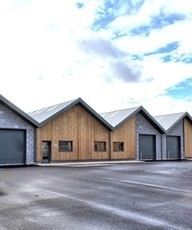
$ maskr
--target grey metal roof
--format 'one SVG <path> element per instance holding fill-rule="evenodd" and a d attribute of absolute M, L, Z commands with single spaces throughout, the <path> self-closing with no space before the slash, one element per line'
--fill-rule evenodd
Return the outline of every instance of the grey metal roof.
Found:
<path fill-rule="evenodd" d="M 2 104 L 11 110 L 23 119 L 32 125 L 36 127 L 40 126 L 39 125 L 39 123 L 26 113 L 11 102 L 3 96 L 0 93 L 0 103 Z"/>
<path fill-rule="evenodd" d="M 183 119 L 186 118 L 191 122 L 192 122 L 191 117 L 187 112 L 182 112 L 180 113 L 176 113 L 163 115 L 155 116 L 154 117 L 166 131 L 168 131 L 174 127 L 176 125 Z"/>
<path fill-rule="evenodd" d="M 113 129 L 111 125 L 100 115 L 95 111 L 84 101 L 80 98 L 77 99 L 53 105 L 42 109 L 31 112 L 29 114 L 31 117 L 39 122 L 41 126 L 60 115 L 75 105 L 79 104 L 80 105 L 95 118 L 107 128 L 110 130 L 112 130 Z"/>
<path fill-rule="evenodd" d="M 139 109 L 139 107 L 133 107 L 135 108 L 131 108 L 120 110 L 110 112 L 102 113 L 101 116 L 105 119 L 114 127 L 115 127 L 121 123 L 126 119 L 132 115 L 133 113 Z"/>
<path fill-rule="evenodd" d="M 28 114 L 40 123 L 44 121 L 52 116 L 61 110 L 65 109 L 68 106 L 73 102 L 76 100 L 72 100 L 70 101 L 69 101 L 57 104 L 47 107 L 31 112 L 28 113 Z"/>
<path fill-rule="evenodd" d="M 159 132 L 164 133 L 165 133 L 165 131 L 164 129 L 142 106 L 138 106 L 140 107 L 136 107 L 120 110 L 119 110 L 111 112 L 102 113 L 101 116 L 105 119 L 112 125 L 114 129 L 118 127 L 132 117 L 138 113 L 140 113 L 156 128 Z"/>

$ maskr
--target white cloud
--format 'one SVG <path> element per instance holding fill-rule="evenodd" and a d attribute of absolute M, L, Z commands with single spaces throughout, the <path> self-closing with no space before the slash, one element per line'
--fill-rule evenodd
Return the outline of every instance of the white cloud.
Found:
<path fill-rule="evenodd" d="M 192 2 L 187 0 L 159 0 L 159 4 L 162 4 L 163 11 L 168 14 L 172 13 L 185 14 L 191 14 L 192 4 Z"/>
<path fill-rule="evenodd" d="M 144 57 L 144 61 L 131 61 L 131 54 L 141 55 L 146 52 L 153 51 L 173 41 L 178 41 L 181 46 L 177 49 L 178 53 L 187 53 L 191 49 L 192 37 L 190 16 L 183 22 L 179 22 L 151 32 L 148 37 L 139 36 L 135 37 L 127 36 L 116 41 L 112 39 L 114 30 L 118 29 L 120 33 L 127 32 L 136 26 L 150 23 L 151 18 L 159 14 L 161 8 L 166 12 L 189 13 L 189 2 L 185 1 L 186 6 L 179 7 L 180 1 L 152 1 L 147 0 L 138 12 L 133 10 L 130 15 L 125 15 L 125 11 L 119 10 L 117 19 L 107 28 L 96 32 L 92 32 L 92 25 L 99 16 L 99 12 L 103 9 L 105 1 L 100 0 L 82 0 L 83 6 L 80 10 L 76 6 L 77 0 L 64 1 L 60 0 L 34 0 L 24 1 L 0 1 L 0 62 L 1 66 L 0 71 L 0 92 L 24 110 L 28 111 L 75 98 L 81 97 L 96 110 L 100 112 L 144 104 L 150 112 L 162 111 L 157 104 L 161 102 L 164 111 L 173 111 L 177 101 L 167 96 L 158 96 L 165 93 L 165 89 L 170 87 L 189 77 L 192 72 L 192 66 L 182 63 L 162 63 L 160 54 L 149 57 Z M 188 102 L 178 101 L 179 108 L 184 109 Z"/>

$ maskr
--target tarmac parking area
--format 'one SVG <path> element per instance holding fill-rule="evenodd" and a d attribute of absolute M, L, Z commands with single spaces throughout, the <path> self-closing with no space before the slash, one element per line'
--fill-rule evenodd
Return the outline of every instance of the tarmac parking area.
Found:
<path fill-rule="evenodd" d="M 23 167 L 0 168 L 0 230 L 19 229 L 32 229 L 36 230 L 40 229 L 93 230 L 114 230 L 123 229 L 127 230 L 158 229 L 167 229 L 174 230 L 178 229 L 188 230 L 192 229 L 192 161 L 172 162 L 133 163 L 113 164 L 87 164 L 79 166 L 71 164 L 54 167 L 48 166 L 41 167 L 37 166 Z"/>

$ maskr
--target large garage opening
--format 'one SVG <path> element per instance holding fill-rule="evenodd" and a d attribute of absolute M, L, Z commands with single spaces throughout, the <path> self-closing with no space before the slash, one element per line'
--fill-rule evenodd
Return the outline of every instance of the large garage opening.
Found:
<path fill-rule="evenodd" d="M 142 160 L 156 160 L 156 136 L 154 135 L 146 135 L 140 134 L 139 137 L 139 159 Z"/>
<path fill-rule="evenodd" d="M 167 159 L 170 160 L 180 160 L 181 158 L 181 140 L 179 136 L 167 136 L 166 139 L 166 147 Z"/>
<path fill-rule="evenodd" d="M 26 162 L 26 134 L 25 130 L 5 129 L 0 129 L 0 164 L 25 164 Z"/>

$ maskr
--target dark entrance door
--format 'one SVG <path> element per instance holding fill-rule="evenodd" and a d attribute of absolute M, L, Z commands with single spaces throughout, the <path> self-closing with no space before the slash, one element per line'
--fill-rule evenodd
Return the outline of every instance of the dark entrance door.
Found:
<path fill-rule="evenodd" d="M 51 141 L 42 141 L 42 162 L 47 162 L 47 163 L 51 162 Z"/>
<path fill-rule="evenodd" d="M 170 159 L 181 159 L 180 144 L 180 137 L 178 136 L 167 136 L 166 139 L 166 147 L 167 157 L 168 161 Z"/>
<path fill-rule="evenodd" d="M 17 130 L 1 129 L 0 132 L 0 164 L 22 164 L 26 163 L 26 159 L 25 155 L 26 155 L 25 151 L 26 143 L 25 145 L 26 139 L 25 131 L 23 130 Z"/>
<path fill-rule="evenodd" d="M 155 160 L 156 158 L 156 139 L 155 135 L 139 135 L 139 158 L 142 160 Z"/>

